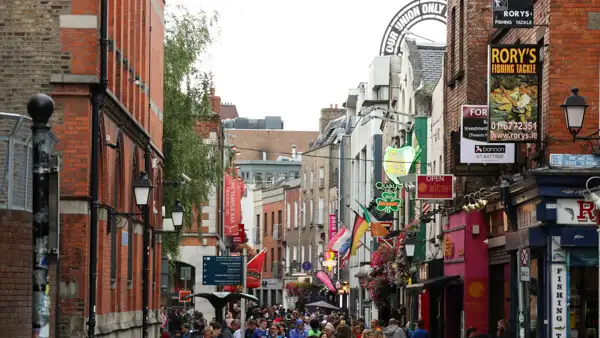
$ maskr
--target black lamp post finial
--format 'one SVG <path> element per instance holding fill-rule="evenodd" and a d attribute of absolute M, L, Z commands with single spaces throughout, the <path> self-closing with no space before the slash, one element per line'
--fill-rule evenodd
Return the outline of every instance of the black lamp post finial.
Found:
<path fill-rule="evenodd" d="M 32 96 L 29 100 L 27 106 L 27 110 L 29 115 L 35 123 L 40 123 L 47 124 L 50 118 L 54 111 L 54 102 L 51 97 L 45 94 L 40 93 Z"/>

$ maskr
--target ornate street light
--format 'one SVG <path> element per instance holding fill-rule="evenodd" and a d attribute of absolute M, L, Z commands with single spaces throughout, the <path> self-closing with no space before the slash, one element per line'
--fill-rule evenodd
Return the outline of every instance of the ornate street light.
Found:
<path fill-rule="evenodd" d="M 179 232 L 182 228 L 185 209 L 182 204 L 180 200 L 176 200 L 174 208 L 171 213 L 173 225 L 175 229 L 176 232 Z"/>
<path fill-rule="evenodd" d="M 133 184 L 135 198 L 137 206 L 147 206 L 152 188 L 152 184 L 149 179 L 147 173 L 142 171 L 140 174 L 139 178 L 135 180 Z"/>
<path fill-rule="evenodd" d="M 564 104 L 560 106 L 563 108 L 565 116 L 567 126 L 569 130 L 572 135 L 574 140 L 578 139 L 577 135 L 582 128 L 585 114 L 588 105 L 583 97 L 578 95 L 579 88 L 573 87 L 571 90 L 572 94 L 566 98 Z"/>

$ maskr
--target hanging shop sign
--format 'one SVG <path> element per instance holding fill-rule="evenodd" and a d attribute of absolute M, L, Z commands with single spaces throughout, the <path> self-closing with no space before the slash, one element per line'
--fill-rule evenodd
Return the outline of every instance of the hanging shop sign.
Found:
<path fill-rule="evenodd" d="M 454 175 L 417 175 L 416 183 L 417 181 L 416 200 L 452 200 L 454 197 Z"/>
<path fill-rule="evenodd" d="M 534 6 L 533 4 L 534 0 L 493 0 L 493 28 L 532 28 L 534 25 L 533 20 Z"/>
<path fill-rule="evenodd" d="M 401 184 L 397 184 L 393 182 L 385 182 L 387 183 L 380 182 L 376 182 L 375 187 L 378 190 L 385 191 L 390 190 L 394 191 L 397 190 L 401 190 L 403 186 Z"/>
<path fill-rule="evenodd" d="M 332 238 L 336 235 L 338 231 L 337 222 L 337 216 L 334 214 L 330 214 L 329 217 L 329 237 L 327 238 Z"/>
<path fill-rule="evenodd" d="M 538 101 L 538 92 L 540 75 L 539 58 L 539 45 L 490 45 L 490 64 L 488 86 L 489 100 L 489 129 L 488 136 L 489 142 L 519 142 L 528 143 L 535 142 L 538 137 L 538 118 L 539 114 Z"/>
<path fill-rule="evenodd" d="M 567 337 L 568 324 L 567 319 L 569 315 L 567 302 L 567 294 L 568 290 L 567 279 L 567 273 L 565 261 L 566 253 L 564 249 L 561 245 L 559 236 L 552 236 L 552 242 L 551 249 L 553 253 L 551 265 L 551 293 L 552 297 L 551 304 L 551 324 L 550 322 L 552 332 L 551 337 L 560 338 L 566 338 Z"/>
<path fill-rule="evenodd" d="M 376 207 L 378 211 L 386 213 L 390 213 L 397 212 L 402 205 L 402 200 L 398 197 L 396 192 L 382 192 L 381 196 L 375 200 L 376 204 Z"/>
<path fill-rule="evenodd" d="M 596 225 L 597 219 L 594 203 L 580 199 L 557 199 L 557 223 L 565 225 Z"/>
<path fill-rule="evenodd" d="M 488 106 L 484 105 L 463 105 L 461 108 L 461 129 L 460 152 L 460 163 L 495 164 L 514 163 L 515 157 L 515 145 L 511 143 L 500 144 L 496 143 L 492 144 L 488 143 Z"/>
<path fill-rule="evenodd" d="M 401 148 L 395 148 L 388 146 L 385 151 L 383 164 L 384 170 L 387 176 L 393 183 L 398 184 L 400 183 L 399 178 L 408 174 L 416 154 L 414 148 L 410 146 L 406 146 Z"/>
<path fill-rule="evenodd" d="M 411 28 L 420 22 L 425 21 L 437 21 L 446 24 L 447 20 L 447 2 L 444 0 L 416 0 L 410 2 L 401 9 L 391 20 L 387 27 L 381 42 L 380 49 L 380 55 L 384 56 L 399 55 L 402 43 Z"/>
<path fill-rule="evenodd" d="M 224 182 L 224 236 L 239 236 L 239 230 L 238 225 L 241 221 L 241 180 L 234 177 L 225 173 Z"/>
<path fill-rule="evenodd" d="M 455 254 L 455 250 L 454 243 L 451 236 L 450 235 L 446 235 L 444 241 L 444 256 L 446 259 L 450 259 L 454 258 Z"/>

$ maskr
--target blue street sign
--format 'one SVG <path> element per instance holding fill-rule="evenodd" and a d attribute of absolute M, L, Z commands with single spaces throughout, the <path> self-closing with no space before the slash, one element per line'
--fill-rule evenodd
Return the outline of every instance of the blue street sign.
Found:
<path fill-rule="evenodd" d="M 311 262 L 307 262 L 309 261 L 302 263 L 302 268 L 304 271 L 308 271 L 311 270 L 312 266 Z"/>
<path fill-rule="evenodd" d="M 218 286 L 233 285 L 241 285 L 243 284 L 242 280 L 243 270 L 242 271 L 243 259 L 241 256 L 203 256 L 203 285 L 214 285 Z"/>
<path fill-rule="evenodd" d="M 573 154 L 550 154 L 549 162 L 550 166 L 570 168 L 600 168 L 600 156 L 595 155 Z"/>

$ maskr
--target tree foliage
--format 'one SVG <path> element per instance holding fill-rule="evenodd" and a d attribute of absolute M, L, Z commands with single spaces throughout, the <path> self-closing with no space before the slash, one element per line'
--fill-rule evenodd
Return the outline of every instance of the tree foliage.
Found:
<path fill-rule="evenodd" d="M 168 214 L 178 198 L 186 209 L 184 221 L 184 229 L 191 229 L 194 219 L 192 210 L 201 213 L 202 205 L 206 203 L 222 171 L 218 148 L 213 145 L 205 144 L 197 129 L 197 123 L 204 121 L 209 121 L 214 118 L 210 102 L 210 89 L 212 85 L 212 74 L 201 71 L 198 67 L 201 58 L 213 41 L 213 32 L 218 20 L 217 14 L 210 16 L 206 12 L 190 13 L 185 7 L 177 6 L 168 12 L 165 32 L 164 59 L 164 94 L 163 147 L 165 158 L 163 177 L 168 181 L 182 181 L 181 174 L 187 175 L 193 181 L 177 186 L 165 185 L 164 196 L 164 203 Z M 163 251 L 172 261 L 177 258 L 180 238 L 179 234 L 169 234 L 163 237 Z M 201 217 L 196 217 L 197 227 L 201 236 Z"/>

